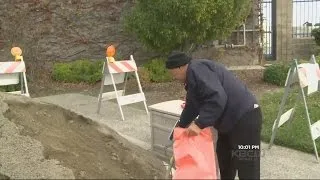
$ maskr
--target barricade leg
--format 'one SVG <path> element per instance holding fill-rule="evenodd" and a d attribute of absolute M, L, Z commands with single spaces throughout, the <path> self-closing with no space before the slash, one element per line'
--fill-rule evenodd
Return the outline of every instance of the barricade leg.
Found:
<path fill-rule="evenodd" d="M 314 150 L 316 158 L 319 164 L 319 159 L 317 149 L 317 145 L 316 147 L 315 141 L 312 137 L 311 120 L 309 115 L 309 111 L 307 105 L 306 98 L 304 92 L 304 91 L 301 87 L 301 92 L 303 99 L 304 106 L 305 108 L 305 112 L 306 114 L 309 127 L 311 139 L 313 143 Z"/>
<path fill-rule="evenodd" d="M 98 99 L 98 107 L 97 112 L 99 115 L 100 111 L 102 98 L 102 96 L 104 87 L 105 75 L 103 72 L 103 75 L 101 85 L 100 91 Z"/>
<path fill-rule="evenodd" d="M 142 93 L 143 93 L 139 78 L 139 76 L 136 70 L 135 73 L 137 81 L 139 88 L 139 92 Z M 145 98 L 143 102 L 144 102 L 145 109 L 148 115 L 149 113 L 148 108 L 146 103 L 146 99 Z"/>
<path fill-rule="evenodd" d="M 29 96 L 30 96 L 29 93 L 27 81 L 26 77 L 26 73 L 24 71 L 23 74 L 24 81 L 25 89 L 25 93 Z"/>
<path fill-rule="evenodd" d="M 24 78 L 23 73 L 19 73 L 20 75 L 20 86 L 21 94 L 25 94 L 24 88 L 23 83 L 24 85 Z"/>
<path fill-rule="evenodd" d="M 271 148 L 274 142 L 274 141 L 277 131 L 279 124 L 280 119 L 282 115 L 284 107 L 286 103 L 288 96 L 290 92 L 290 88 L 288 85 L 286 88 L 283 96 L 282 99 L 279 110 L 277 117 L 277 118 L 274 122 L 274 129 L 272 130 L 272 134 L 271 139 L 269 145 L 269 149 Z M 290 78 L 289 81 L 290 83 L 287 84 L 291 84 L 291 77 L 288 78 Z"/>
<path fill-rule="evenodd" d="M 113 74 L 110 74 L 112 82 L 116 96 L 117 102 L 121 115 L 123 122 L 125 120 L 124 117 L 123 111 L 120 103 L 119 102 L 119 97 L 115 81 L 114 80 Z"/>

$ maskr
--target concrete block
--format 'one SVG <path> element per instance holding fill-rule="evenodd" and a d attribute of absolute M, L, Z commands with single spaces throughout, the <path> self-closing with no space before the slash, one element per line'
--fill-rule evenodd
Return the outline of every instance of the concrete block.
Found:
<path fill-rule="evenodd" d="M 151 133 L 151 147 L 152 151 L 156 153 L 159 157 L 163 158 L 168 159 L 172 156 L 172 147 L 173 141 L 172 143 L 169 139 L 170 134 L 176 123 L 179 119 L 182 111 L 181 104 L 184 102 L 181 100 L 171 100 L 173 101 L 168 101 L 156 104 L 149 106 L 150 113 Z"/>

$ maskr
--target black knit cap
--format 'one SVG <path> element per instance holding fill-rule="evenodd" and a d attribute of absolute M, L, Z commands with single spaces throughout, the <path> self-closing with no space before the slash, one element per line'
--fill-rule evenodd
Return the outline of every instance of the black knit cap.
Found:
<path fill-rule="evenodd" d="M 168 69 L 172 69 L 180 67 L 187 64 L 191 61 L 192 58 L 186 55 L 185 53 L 177 51 L 173 51 L 168 57 L 167 61 L 166 62 L 166 68 Z"/>

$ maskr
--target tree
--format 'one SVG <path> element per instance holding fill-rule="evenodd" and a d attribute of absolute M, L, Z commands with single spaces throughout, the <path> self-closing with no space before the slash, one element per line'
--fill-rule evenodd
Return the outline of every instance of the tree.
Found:
<path fill-rule="evenodd" d="M 179 49 L 185 51 L 192 51 L 192 47 L 210 40 L 219 40 L 225 38 L 231 34 L 231 32 L 243 22 L 249 14 L 252 6 L 252 0 L 137 0 L 135 5 L 130 13 L 125 16 L 125 26 L 127 30 L 135 35 L 142 43 L 146 47 L 159 52 L 164 53 Z"/>

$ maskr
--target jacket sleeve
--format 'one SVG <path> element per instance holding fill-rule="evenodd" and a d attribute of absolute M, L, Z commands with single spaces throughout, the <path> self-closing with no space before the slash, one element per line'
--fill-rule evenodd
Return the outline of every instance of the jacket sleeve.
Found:
<path fill-rule="evenodd" d="M 179 126 L 183 128 L 186 128 L 198 115 L 198 111 L 197 109 L 192 102 L 191 102 L 189 97 L 188 97 L 190 94 L 191 93 L 190 90 L 187 90 L 188 91 L 186 97 L 186 102 L 185 107 L 182 112 L 180 117 Z M 190 89 L 190 85 L 189 88 Z"/>
<path fill-rule="evenodd" d="M 194 72 L 192 73 L 196 82 L 196 90 L 195 88 L 197 98 L 199 103 L 199 117 L 195 120 L 195 124 L 196 124 L 202 129 L 206 127 L 211 126 L 218 120 L 224 111 L 225 106 L 227 102 L 227 96 L 222 85 L 216 72 L 211 70 L 205 66 L 199 66 L 195 69 L 193 69 Z"/>

